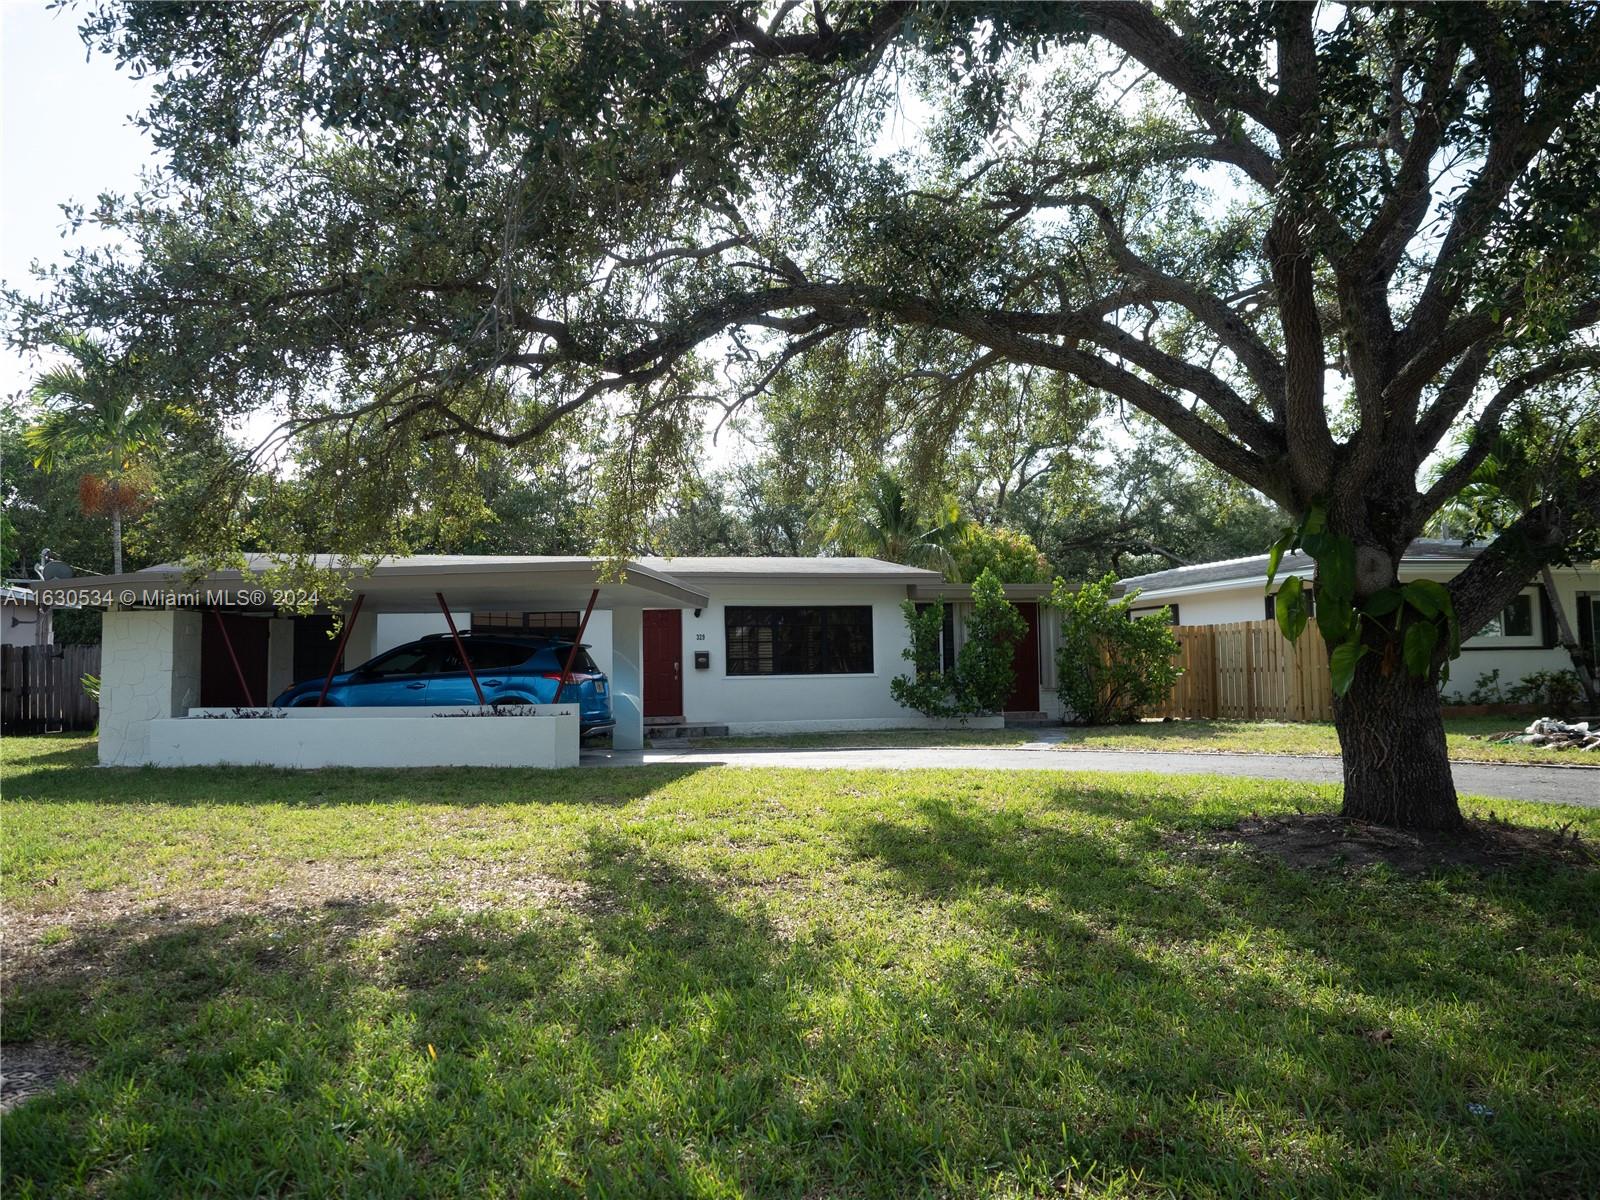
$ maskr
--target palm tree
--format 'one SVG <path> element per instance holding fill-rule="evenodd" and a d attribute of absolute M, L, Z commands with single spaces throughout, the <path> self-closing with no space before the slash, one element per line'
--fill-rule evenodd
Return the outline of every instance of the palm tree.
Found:
<path fill-rule="evenodd" d="M 84 468 L 79 485 L 80 500 L 86 513 L 110 516 L 112 531 L 113 574 L 122 573 L 123 518 L 148 506 L 150 487 L 146 461 L 162 442 L 163 424 L 154 409 L 138 401 L 120 377 L 106 346 L 95 339 L 74 335 L 62 339 L 59 345 L 72 361 L 48 370 L 35 381 L 30 397 L 44 410 L 40 422 L 24 432 L 24 441 L 34 455 L 34 466 L 48 473 L 63 465 Z"/>
<path fill-rule="evenodd" d="M 862 552 L 888 561 L 929 568 L 949 573 L 956 569 L 951 549 L 963 526 L 958 508 L 952 503 L 946 505 L 930 525 L 912 505 L 903 485 L 893 476 L 884 471 L 873 482 L 867 496 L 866 512 L 859 523 L 855 540 Z"/>

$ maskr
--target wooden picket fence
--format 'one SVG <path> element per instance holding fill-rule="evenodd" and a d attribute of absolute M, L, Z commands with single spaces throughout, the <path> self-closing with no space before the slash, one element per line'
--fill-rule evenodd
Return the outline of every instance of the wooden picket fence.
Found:
<path fill-rule="evenodd" d="M 101 648 L 97 645 L 0 646 L 0 728 L 6 733 L 28 733 L 94 729 L 98 720 L 98 705 L 85 692 L 80 681 L 85 674 L 100 674 Z"/>
<path fill-rule="evenodd" d="M 1289 643 L 1273 620 L 1174 627 L 1179 646 L 1177 660 L 1183 672 L 1165 704 L 1146 715 L 1158 717 L 1310 722 L 1332 720 L 1332 691 L 1325 642 L 1313 619 L 1297 643 Z"/>

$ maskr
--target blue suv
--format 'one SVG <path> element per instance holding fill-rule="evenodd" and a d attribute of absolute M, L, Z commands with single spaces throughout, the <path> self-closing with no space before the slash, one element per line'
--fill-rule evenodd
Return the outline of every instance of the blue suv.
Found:
<path fill-rule="evenodd" d="M 578 645 L 567 686 L 560 688 L 561 672 L 574 645 L 571 641 L 464 633 L 460 636 L 487 703 L 492 705 L 557 704 L 557 689 L 561 690 L 560 702 L 580 704 L 580 731 L 587 736 L 613 727 L 609 681 L 590 658 L 587 645 Z M 435 634 L 394 648 L 352 670 L 334 675 L 325 700 L 330 707 L 478 705 L 477 695 L 450 634 Z M 315 706 L 324 682 L 319 678 L 295 684 L 273 700 L 273 707 Z"/>

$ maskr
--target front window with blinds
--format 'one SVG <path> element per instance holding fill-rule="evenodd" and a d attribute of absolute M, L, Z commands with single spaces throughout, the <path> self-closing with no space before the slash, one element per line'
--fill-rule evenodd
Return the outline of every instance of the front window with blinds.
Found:
<path fill-rule="evenodd" d="M 725 609 L 727 674 L 739 676 L 762 675 L 866 674 L 873 672 L 872 607 L 864 606 L 731 606 Z"/>

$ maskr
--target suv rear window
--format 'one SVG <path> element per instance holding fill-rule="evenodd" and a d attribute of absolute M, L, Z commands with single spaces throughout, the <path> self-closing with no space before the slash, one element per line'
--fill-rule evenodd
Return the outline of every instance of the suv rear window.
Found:
<path fill-rule="evenodd" d="M 601 674 L 600 670 L 586 649 L 580 647 L 573 659 L 572 670 L 574 674 Z M 545 647 L 556 670 L 562 669 L 566 664 L 568 656 L 572 649 L 571 643 L 555 643 Z M 541 662 L 546 661 L 541 657 Z"/>

